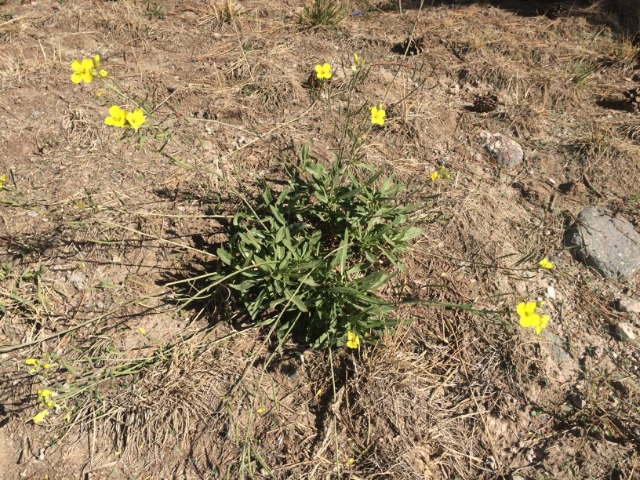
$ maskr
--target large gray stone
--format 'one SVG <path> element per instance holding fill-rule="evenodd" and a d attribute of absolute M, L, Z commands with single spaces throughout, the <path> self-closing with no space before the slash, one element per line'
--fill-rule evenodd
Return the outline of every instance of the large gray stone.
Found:
<path fill-rule="evenodd" d="M 600 272 L 605 277 L 623 280 L 630 279 L 640 272 L 640 235 L 627 220 L 619 216 L 612 217 L 604 209 L 596 207 L 587 207 L 579 214 L 577 223 L 567 231 L 566 244 L 573 248 L 577 257 Z"/>
<path fill-rule="evenodd" d="M 522 163 L 524 156 L 522 148 L 516 141 L 500 133 L 491 134 L 488 132 L 484 131 L 480 133 L 480 142 L 490 156 L 499 166 L 506 167 L 513 167 Z"/>

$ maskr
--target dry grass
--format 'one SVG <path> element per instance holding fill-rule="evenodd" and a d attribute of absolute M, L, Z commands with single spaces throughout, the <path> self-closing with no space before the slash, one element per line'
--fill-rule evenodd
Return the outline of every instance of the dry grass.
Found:
<path fill-rule="evenodd" d="M 637 285 L 605 282 L 570 257 L 561 244 L 566 221 L 586 204 L 605 205 L 639 225 L 640 129 L 636 117 L 617 104 L 637 73 L 638 47 L 632 44 L 633 14 L 622 31 L 603 7 L 632 8 L 620 0 L 589 6 L 576 2 L 568 17 L 526 16 L 479 2 L 455 6 L 446 2 L 418 11 L 418 2 L 382 2 L 344 3 L 347 14 L 334 29 L 301 27 L 302 2 L 217 1 L 61 3 L 51 0 L 32 5 L 9 1 L 0 5 L 0 108 L 2 112 L 0 175 L 7 173 L 7 188 L 0 191 L 0 360 L 0 471 L 32 478 L 92 475 L 96 478 L 441 478 L 635 478 L 640 430 L 637 343 L 621 343 L 610 334 L 617 321 L 637 321 L 612 307 L 619 294 L 640 295 Z M 420 217 L 426 231 L 407 258 L 408 272 L 383 293 L 403 304 L 396 315 L 405 322 L 376 346 L 355 351 L 312 352 L 290 340 L 280 355 L 263 330 L 245 329 L 243 312 L 232 310 L 226 293 L 186 311 L 171 302 L 176 290 L 162 285 L 208 267 L 210 246 L 223 238 L 216 214 L 231 214 L 239 204 L 230 191 L 253 191 L 259 179 L 277 182 L 281 174 L 274 157 L 283 147 L 311 142 L 317 156 L 328 161 L 340 144 L 341 119 L 354 50 L 372 67 L 368 79 L 353 92 L 353 104 L 368 106 L 382 101 L 389 107 L 386 127 L 368 132 L 363 159 L 410 183 L 410 196 L 425 204 Z M 139 144 L 124 141 L 102 124 L 105 106 L 89 87 L 69 83 L 69 61 L 97 53 L 120 84 L 151 111 L 162 135 Z M 544 298 L 552 285 L 558 297 L 547 299 L 551 328 L 570 357 L 561 366 L 553 359 L 553 339 L 521 330 L 511 312 L 520 299 Z M 46 425 L 32 425 L 38 387 L 53 382 L 88 386 L 71 404 L 71 422 L 53 414 Z M 512 170 L 497 170 L 477 144 L 480 130 L 507 133 L 523 145 L 526 163 Z M 315 63 L 334 64 L 332 111 L 304 85 Z M 479 114 L 467 110 L 476 94 L 495 93 L 502 102 L 494 112 Z M 53 357 L 57 366 L 48 376 L 28 376 L 23 359 Z M 425 40 L 420 54 L 404 57 L 391 52 L 413 32 Z M 432 182 L 428 176 L 442 164 L 454 173 L 450 182 Z M 549 274 L 537 270 L 534 263 L 543 256 L 552 256 L 558 268 Z"/>

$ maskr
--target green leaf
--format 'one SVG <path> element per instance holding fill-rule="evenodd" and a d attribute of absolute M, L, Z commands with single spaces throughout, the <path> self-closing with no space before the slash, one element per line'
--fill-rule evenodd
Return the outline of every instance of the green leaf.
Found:
<path fill-rule="evenodd" d="M 231 265 L 233 261 L 233 258 L 230 253 L 226 251 L 223 247 L 219 247 L 216 252 L 218 257 L 221 261 L 227 265 Z"/>
<path fill-rule="evenodd" d="M 278 222 L 282 225 L 287 225 L 287 221 L 285 219 L 282 215 L 278 208 L 272 205 L 270 205 L 270 209 L 272 213 Z"/>
<path fill-rule="evenodd" d="M 281 226 L 276 233 L 275 242 L 278 243 L 282 242 L 285 238 L 288 231 L 288 230 L 287 226 Z"/>
<path fill-rule="evenodd" d="M 285 290 L 285 295 L 289 301 L 290 300 L 301 312 L 308 312 L 308 310 L 306 306 L 302 300 L 298 295 L 294 295 L 294 294 L 287 290 Z"/>
<path fill-rule="evenodd" d="M 343 238 L 339 246 L 334 260 L 332 263 L 332 268 L 339 265 L 340 269 L 340 275 L 344 276 L 345 269 L 348 251 L 349 241 L 349 230 L 345 229 Z"/>
<path fill-rule="evenodd" d="M 409 227 L 409 228 L 405 230 L 400 240 L 405 242 L 413 239 L 419 236 L 423 233 L 423 230 L 419 228 L 415 227 Z"/>
<path fill-rule="evenodd" d="M 378 257 L 368 250 L 367 249 L 364 253 L 366 259 L 371 263 L 377 263 L 378 261 Z"/>
<path fill-rule="evenodd" d="M 265 204 L 271 204 L 273 201 L 273 197 L 272 197 L 270 189 L 266 188 L 265 189 L 263 192 L 262 196 L 265 202 Z"/>
<path fill-rule="evenodd" d="M 259 250 L 261 249 L 261 246 L 256 239 L 251 233 L 252 232 L 248 232 L 246 233 L 239 233 L 239 236 L 242 242 L 246 244 L 249 244 L 255 247 Z"/>
<path fill-rule="evenodd" d="M 398 274 L 398 272 L 394 272 L 388 273 L 382 271 L 378 271 L 363 278 L 358 281 L 358 282 L 362 287 L 363 290 L 368 291 L 376 290 L 386 283 Z"/>
<path fill-rule="evenodd" d="M 307 285 L 308 285 L 312 287 L 316 287 L 320 286 L 313 278 L 309 277 L 306 277 L 302 279 L 301 278 L 300 283 Z"/>

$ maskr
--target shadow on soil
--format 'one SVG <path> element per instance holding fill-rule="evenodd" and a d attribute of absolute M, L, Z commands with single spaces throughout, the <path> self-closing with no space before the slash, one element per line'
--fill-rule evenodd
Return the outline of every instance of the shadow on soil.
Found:
<path fill-rule="evenodd" d="M 495 7 L 510 11 L 520 16 L 530 17 L 543 15 L 552 20 L 564 17 L 583 16 L 591 23 L 599 25 L 606 25 L 616 32 L 629 35 L 640 34 L 640 3 L 635 0 L 604 0 L 598 8 L 590 8 L 597 4 L 596 0 L 423 0 L 406 0 L 398 1 L 394 0 L 387 3 L 382 9 L 397 11 L 400 7 L 404 10 L 420 8 L 423 3 L 423 8 L 431 6 L 447 6 L 456 7 L 476 4 Z"/>

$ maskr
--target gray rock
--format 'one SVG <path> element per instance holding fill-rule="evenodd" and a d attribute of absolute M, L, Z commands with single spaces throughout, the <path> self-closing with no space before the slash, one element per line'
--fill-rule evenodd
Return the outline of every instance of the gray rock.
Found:
<path fill-rule="evenodd" d="M 513 167 L 522 163 L 524 156 L 522 148 L 517 142 L 506 136 L 499 133 L 491 134 L 483 130 L 480 134 L 481 143 L 490 156 L 499 166 L 508 167 Z"/>
<path fill-rule="evenodd" d="M 626 296 L 622 296 L 617 303 L 618 310 L 622 312 L 629 313 L 640 313 L 640 301 Z"/>
<path fill-rule="evenodd" d="M 633 331 L 633 327 L 628 323 L 620 322 L 616 327 L 616 333 L 619 339 L 623 341 L 633 341 L 636 337 Z"/>
<path fill-rule="evenodd" d="M 627 220 L 619 216 L 611 217 L 604 209 L 596 207 L 587 207 L 579 214 L 577 223 L 568 230 L 564 241 L 569 247 L 573 247 L 577 257 L 600 272 L 604 277 L 625 280 L 630 278 L 640 271 L 640 235 Z"/>
<path fill-rule="evenodd" d="M 543 330 L 540 335 L 547 340 L 546 345 L 551 355 L 558 364 L 561 365 L 572 357 L 563 349 L 564 344 L 564 340 L 560 337 L 552 333 L 547 330 Z"/>
<path fill-rule="evenodd" d="M 78 290 L 84 290 L 88 288 L 88 281 L 86 276 L 82 272 L 78 271 L 73 272 L 68 274 L 68 279 L 71 284 Z"/>

